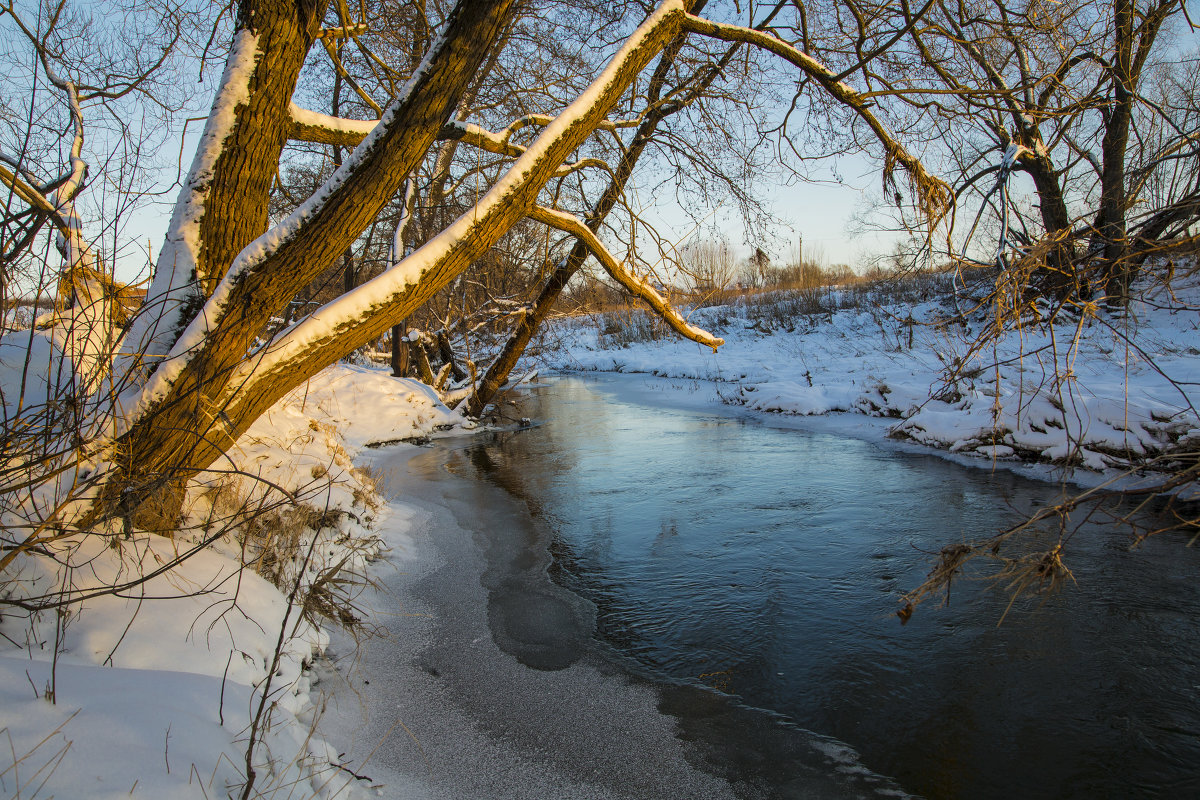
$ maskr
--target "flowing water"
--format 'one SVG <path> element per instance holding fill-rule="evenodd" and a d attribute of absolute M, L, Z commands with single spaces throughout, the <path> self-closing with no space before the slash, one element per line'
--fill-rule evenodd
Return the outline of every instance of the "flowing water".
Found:
<path fill-rule="evenodd" d="M 520 413 L 540 423 L 530 429 L 493 435 L 449 453 L 451 471 L 487 480 L 519 498 L 550 531 L 551 578 L 595 605 L 596 639 L 631 671 L 671 685 L 709 687 L 730 695 L 764 721 L 757 726 L 702 731 L 696 736 L 756 736 L 746 730 L 800 730 L 847 771 L 860 768 L 925 797 L 1200 797 L 1200 555 L 1183 534 L 1163 534 L 1132 550 L 1128 531 L 1096 525 L 1075 536 L 1066 560 L 1078 583 L 1051 597 L 1019 600 L 1007 611 L 1009 595 L 969 576 L 955 583 L 948 608 L 928 601 L 905 627 L 895 617 L 899 594 L 922 581 L 933 554 L 946 544 L 987 535 L 1057 495 L 1057 487 L 1004 472 L 969 468 L 867 439 L 787 428 L 724 410 L 674 409 L 639 402 L 610 378 L 560 378 L 529 394 Z M 769 776 L 786 774 L 786 755 L 763 741 L 739 741 L 735 749 Z M 686 719 L 700 691 L 663 706 Z"/>

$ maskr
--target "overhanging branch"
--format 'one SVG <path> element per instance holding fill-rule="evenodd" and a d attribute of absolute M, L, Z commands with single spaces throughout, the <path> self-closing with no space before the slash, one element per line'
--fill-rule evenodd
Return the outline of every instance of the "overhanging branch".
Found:
<path fill-rule="evenodd" d="M 670 303 L 646 281 L 636 276 L 614 257 L 592 231 L 581 220 L 570 214 L 541 206 L 535 206 L 529 214 L 532 219 L 572 235 L 582 242 L 597 259 L 608 274 L 632 294 L 642 300 L 678 333 L 684 337 L 712 348 L 714 353 L 725 341 L 688 323 L 674 306 Z"/>
<path fill-rule="evenodd" d="M 817 83 L 839 102 L 850 109 L 870 128 L 885 151 L 884 180 L 889 182 L 894 164 L 900 164 L 907 173 L 915 191 L 917 205 L 930 221 L 938 221 L 951 208 L 952 195 L 945 183 L 929 174 L 919 160 L 906 150 L 869 108 L 869 101 L 846 83 L 837 79 L 837 75 L 818 60 L 784 41 L 762 31 L 703 19 L 690 14 L 684 14 L 683 23 L 684 30 L 720 40 L 750 44 L 776 54 L 798 68 Z"/>
<path fill-rule="evenodd" d="M 375 120 L 357 120 L 332 116 L 306 109 L 292 103 L 290 107 L 292 121 L 289 140 L 340 146 L 350 148 L 356 147 L 379 123 Z M 531 115 L 520 119 L 498 134 L 475 124 L 452 120 L 443 125 L 436 136 L 439 141 L 458 140 L 489 153 L 517 158 L 525 152 L 525 147 L 511 143 L 510 139 L 515 130 L 532 125 L 547 125 L 553 119 L 544 115 Z M 586 167 L 608 168 L 600 159 L 590 158 L 562 166 L 555 176 L 560 177 Z M 637 120 L 604 121 L 596 130 L 614 131 L 635 125 Z"/>

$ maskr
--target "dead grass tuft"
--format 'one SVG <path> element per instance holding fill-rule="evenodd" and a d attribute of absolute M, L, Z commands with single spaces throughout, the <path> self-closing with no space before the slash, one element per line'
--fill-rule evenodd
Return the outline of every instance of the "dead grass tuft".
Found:
<path fill-rule="evenodd" d="M 318 628 L 322 622 L 332 623 L 356 635 L 362 628 L 365 615 L 356 604 L 356 597 L 371 583 L 360 568 L 379 551 L 379 540 L 374 537 L 357 537 L 337 532 L 346 513 L 339 510 L 320 511 L 311 507 L 301 505 L 272 511 L 249 520 L 242 530 L 242 542 L 246 565 L 287 594 L 299 583 L 300 612 L 306 622 Z"/>
<path fill-rule="evenodd" d="M 933 567 L 922 584 L 902 597 L 903 605 L 897 614 L 903 624 L 908 622 L 915 610 L 916 606 L 928 596 L 944 593 L 943 605 L 949 605 L 951 585 L 953 581 L 961 572 L 965 564 L 978 553 L 977 547 L 964 543 L 943 546 Z"/>
<path fill-rule="evenodd" d="M 1001 623 L 1018 596 L 1031 591 L 1040 594 L 1055 592 L 1062 588 L 1068 579 L 1074 583 L 1074 575 L 1062 560 L 1063 548 L 1061 543 L 1045 551 L 1030 553 L 1017 558 L 1003 558 L 1003 566 L 994 577 L 996 584 L 1002 584 L 1011 597 L 1009 604 L 1000 620 Z"/>
<path fill-rule="evenodd" d="M 387 477 L 369 465 L 351 467 L 350 473 L 359 484 L 352 492 L 353 502 L 360 507 L 376 511 L 380 505 Z"/>

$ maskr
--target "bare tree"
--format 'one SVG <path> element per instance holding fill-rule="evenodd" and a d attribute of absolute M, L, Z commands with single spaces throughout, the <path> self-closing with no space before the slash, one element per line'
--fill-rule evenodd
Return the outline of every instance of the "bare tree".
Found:
<path fill-rule="evenodd" d="M 497 131 L 466 118 L 482 74 L 504 62 L 496 56 L 522 6 L 514 0 L 457 4 L 442 18 L 413 21 L 411 53 L 423 52 L 417 65 L 379 63 L 364 47 L 362 64 L 378 67 L 372 87 L 388 95 L 377 101 L 351 69 L 339 69 L 348 47 L 333 42 L 361 35 L 362 20 L 351 19 L 342 3 L 333 19 L 321 0 L 272 3 L 245 0 L 238 5 L 229 55 L 194 161 L 180 192 L 143 309 L 125 331 L 110 323 L 103 335 L 121 335 L 117 356 L 96 368 L 110 377 L 101 388 L 78 395 L 94 420 L 63 465 L 86 489 L 87 503 L 59 510 L 60 522 L 82 511 L 82 523 L 112 514 L 144 529 L 171 530 L 188 479 L 212 464 L 253 420 L 293 387 L 408 317 L 528 219 L 567 235 L 681 334 L 716 347 L 721 341 L 687 323 L 645 276 L 612 255 L 595 233 L 600 214 L 583 219 L 561 204 L 561 180 L 594 168 L 616 174 L 598 208 L 615 202 L 647 136 L 638 137 L 639 126 L 661 122 L 674 102 L 686 106 L 727 67 L 730 45 L 749 46 L 773 55 L 862 121 L 885 149 L 887 174 L 899 167 L 910 177 L 918 205 L 935 213 L 945 207 L 944 190 L 878 119 L 863 96 L 816 59 L 766 28 L 751 28 L 700 18 L 688 0 L 667 0 L 621 33 L 605 66 L 572 98 L 553 98 L 554 114 L 526 114 Z M 385 269 L 280 331 L 276 317 L 305 287 L 344 258 L 426 165 L 444 163 L 449 141 L 498 158 L 494 171 L 478 171 L 479 192 L 464 212 L 395 253 Z M 289 140 L 353 148 L 305 200 L 272 224 L 270 197 Z M 305 110 L 295 102 L 298 81 L 317 42 L 360 104 L 357 119 Z M 661 57 L 693 35 L 722 44 L 699 79 L 666 82 L 674 61 Z M 626 127 L 635 131 L 615 169 L 599 158 L 577 158 L 580 148 Z M 656 58 L 663 66 L 660 87 L 648 96 L 632 89 Z"/>
<path fill-rule="evenodd" d="M 699 302 L 723 302 L 727 291 L 736 283 L 739 269 L 731 247 L 727 241 L 702 239 L 685 246 L 681 253 L 680 266 L 691 286 L 692 290 Z"/>
<path fill-rule="evenodd" d="M 863 95 L 909 119 L 906 129 L 923 128 L 954 184 L 959 206 L 977 214 L 973 223 L 959 225 L 960 232 L 994 235 L 981 260 L 1006 262 L 1012 250 L 1027 251 L 1036 242 L 1045 242 L 1031 278 L 1036 292 L 1066 302 L 1089 299 L 1095 292 L 1123 298 L 1146 254 L 1180 231 L 1180 223 L 1196 219 L 1195 170 L 1131 224 L 1130 213 L 1146 202 L 1149 176 L 1197 162 L 1196 138 L 1172 103 L 1153 100 L 1145 87 L 1158 82 L 1170 59 L 1170 25 L 1185 14 L 1184 4 L 1174 0 L 1128 0 L 1007 3 L 995 0 L 966 8 L 933 1 L 917 4 L 854 4 L 856 11 L 841 20 L 842 32 L 865 43 L 858 51 L 873 48 L 883 30 L 897 37 L 885 59 L 862 59 L 843 73 L 859 75 L 870 88 Z M 1018 174 L 1030 177 L 1036 199 L 1032 208 L 1019 202 Z"/>
<path fill-rule="evenodd" d="M 163 142 L 164 123 L 185 107 L 187 96 L 175 83 L 194 45 L 184 28 L 184 10 L 168 3 L 149 3 L 135 9 L 117 3 L 105 10 L 68 7 L 64 2 L 29 8 L 12 1 L 0 6 L 0 30 L 12 45 L 0 51 L 0 63 L 6 74 L 6 90 L 0 106 L 0 184 L 4 203 L 0 207 L 0 303 L 8 298 L 13 287 L 24 293 L 52 288 L 60 276 L 46 277 L 36 245 L 48 226 L 66 263 L 77 270 L 97 271 L 105 260 L 109 270 L 120 252 L 120 227 L 131 208 L 143 201 L 148 172 L 157 166 L 153 150 Z M 94 191 L 84 192 L 90 178 L 102 177 Z M 202 25 L 210 14 L 200 12 L 194 21 Z M 100 165 L 101 174 L 89 176 L 89 168 Z M 70 289 L 59 294 L 69 303 Z"/>

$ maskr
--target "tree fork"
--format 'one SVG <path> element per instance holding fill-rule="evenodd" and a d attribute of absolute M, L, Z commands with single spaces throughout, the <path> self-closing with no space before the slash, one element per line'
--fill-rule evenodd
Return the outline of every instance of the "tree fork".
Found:
<path fill-rule="evenodd" d="M 202 338 L 195 350 L 173 355 L 186 361 L 181 370 L 169 381 L 164 395 L 138 416 L 116 445 L 115 469 L 106 482 L 93 513 L 110 514 L 131 496 L 144 500 L 164 485 L 184 482 L 212 463 L 255 418 L 236 418 L 228 400 L 242 388 L 226 385 L 257 335 L 292 296 L 338 258 L 390 198 L 426 152 L 458 102 L 510 12 L 513 0 L 484 4 L 458 3 L 440 45 L 432 52 L 409 93 L 393 111 L 390 124 L 355 153 L 351 166 L 317 207 L 279 235 L 273 230 L 262 244 L 270 250 L 263 255 L 257 246 L 241 250 L 221 284 L 227 288 L 220 304 L 212 298 L 187 330 L 197 329 Z M 144 518 L 139 521 L 156 528 L 168 528 L 180 509 L 176 506 L 155 511 L 162 524 Z M 287 101 L 283 103 L 275 120 L 284 137 L 291 124 Z M 240 208 L 241 198 L 229 198 L 228 203 Z"/>
<path fill-rule="evenodd" d="M 489 249 L 534 207 L 539 193 L 561 165 L 603 122 L 637 75 L 678 33 L 688 0 L 667 0 L 648 19 L 587 91 L 575 100 L 526 151 L 505 177 L 482 197 L 477 205 L 411 255 L 412 262 L 422 265 L 418 276 L 392 269 L 323 307 L 319 317 L 297 325 L 263 352 L 272 358 L 264 365 L 250 358 L 237 365 L 222 394 L 213 397 L 211 406 L 222 409 L 233 425 L 203 442 L 204 453 L 194 457 L 192 469 L 197 472 L 213 462 L 249 424 L 294 387 L 345 355 L 382 334 L 396 320 L 406 318 Z"/>
<path fill-rule="evenodd" d="M 1042 296 L 1051 297 L 1060 302 L 1082 298 L 1085 288 L 1078 273 L 1074 245 L 1071 239 L 1071 220 L 1062 191 L 1060 178 L 1044 148 L 1030 150 L 1028 155 L 1017 160 L 1021 167 L 1033 180 L 1038 196 L 1043 226 L 1048 236 L 1055 239 L 1056 243 L 1047 256 L 1046 264 L 1037 268 L 1032 276 L 1035 284 L 1034 290 Z M 1036 143 L 1040 145 L 1040 136 Z"/>

